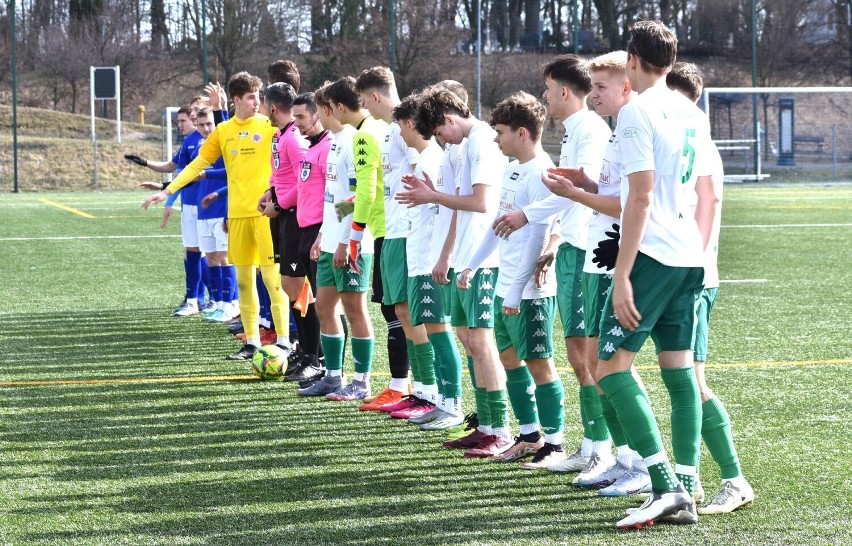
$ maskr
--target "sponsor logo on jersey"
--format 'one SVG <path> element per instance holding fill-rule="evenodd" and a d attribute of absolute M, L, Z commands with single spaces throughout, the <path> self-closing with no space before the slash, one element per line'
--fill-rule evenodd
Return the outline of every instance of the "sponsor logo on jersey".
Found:
<path fill-rule="evenodd" d="M 500 210 L 507 211 L 513 211 L 515 203 L 515 191 L 506 189 L 501 189 L 500 201 L 499 206 Z"/>
<path fill-rule="evenodd" d="M 385 185 L 384 186 L 384 197 L 386 198 L 390 198 L 391 196 L 391 191 L 389 186 Z"/>
<path fill-rule="evenodd" d="M 637 137 L 640 133 L 639 129 L 631 127 L 630 127 L 623 129 L 622 136 L 625 138 L 633 138 Z"/>
<path fill-rule="evenodd" d="M 608 334 L 611 335 L 618 337 L 624 337 L 624 334 L 622 328 L 618 326 L 615 326 L 609 330 Z"/>
<path fill-rule="evenodd" d="M 324 202 L 327 203 L 334 203 L 334 197 L 331 192 L 327 189 L 326 188 L 324 195 Z"/>
<path fill-rule="evenodd" d="M 273 170 L 276 171 L 279 169 L 280 165 L 280 161 L 279 154 L 277 151 L 273 151 Z"/>
<path fill-rule="evenodd" d="M 387 173 L 392 172 L 392 167 L 390 161 L 390 154 L 386 153 L 382 153 L 382 165 L 383 171 Z"/>
<path fill-rule="evenodd" d="M 510 177 L 510 180 L 516 181 L 519 177 L 519 173 L 514 171 Z"/>
<path fill-rule="evenodd" d="M 247 131 L 239 131 L 237 137 L 240 138 L 245 138 L 249 137 L 249 132 Z"/>
<path fill-rule="evenodd" d="M 330 150 L 331 152 L 335 152 L 337 149 L 337 145 L 336 143 L 332 143 Z"/>
<path fill-rule="evenodd" d="M 303 182 L 309 178 L 312 168 L 312 164 L 305 160 L 302 164 L 302 168 L 300 172 L 300 177 Z"/>
<path fill-rule="evenodd" d="M 561 144 L 565 144 L 569 141 L 569 137 L 568 133 L 565 133 L 563 136 L 561 143 Z"/>
<path fill-rule="evenodd" d="M 385 142 L 389 142 L 390 140 L 390 133 L 389 133 L 385 136 L 384 141 Z"/>
<path fill-rule="evenodd" d="M 262 139 L 262 134 L 258 132 L 257 132 L 253 134 L 252 139 L 254 143 L 260 143 Z"/>

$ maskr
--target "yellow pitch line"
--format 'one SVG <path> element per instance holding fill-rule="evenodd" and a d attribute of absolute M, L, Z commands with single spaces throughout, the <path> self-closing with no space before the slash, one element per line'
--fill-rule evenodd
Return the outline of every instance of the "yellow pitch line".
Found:
<path fill-rule="evenodd" d="M 95 216 L 77 209 L 49 200 L 48 199 L 42 198 L 37 201 L 81 216 L 91 219 L 97 218 Z"/>
<path fill-rule="evenodd" d="M 193 383 L 231 381 L 253 381 L 259 379 L 253 376 L 243 375 L 231 375 L 229 376 L 209 376 L 179 377 L 108 379 L 74 380 L 15 381 L 0 382 L 0 387 L 41 386 L 80 385 L 127 384 L 157 384 L 180 383 Z M 852 359 L 834 359 L 832 360 L 775 361 L 706 364 L 706 368 L 768 367 L 784 367 L 818 365 L 847 365 L 852 364 Z M 638 370 L 656 370 L 659 366 L 653 365 L 636 366 Z M 373 372 L 372 376 L 389 376 L 388 372 Z M 562 367 L 556 369 L 561 372 L 569 372 L 572 368 Z"/>

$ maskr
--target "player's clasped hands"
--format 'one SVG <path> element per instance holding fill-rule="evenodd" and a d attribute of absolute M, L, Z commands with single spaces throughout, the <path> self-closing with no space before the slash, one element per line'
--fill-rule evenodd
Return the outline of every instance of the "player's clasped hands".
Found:
<path fill-rule="evenodd" d="M 405 190 L 397 193 L 395 198 L 400 204 L 407 205 L 409 208 L 429 203 L 434 202 L 433 196 L 435 192 L 434 184 L 428 174 L 424 172 L 422 179 L 412 174 L 403 175 L 402 180 Z"/>
<path fill-rule="evenodd" d="M 474 271 L 469 267 L 456 276 L 456 283 L 458 288 L 462 290 L 466 290 L 470 288 L 470 281 L 474 275 Z"/>
<path fill-rule="evenodd" d="M 568 198 L 572 198 L 578 191 L 582 191 L 577 187 L 586 177 L 582 167 L 578 168 L 562 167 L 550 168 L 543 172 L 541 177 L 544 184 L 551 192 L 557 195 Z"/>

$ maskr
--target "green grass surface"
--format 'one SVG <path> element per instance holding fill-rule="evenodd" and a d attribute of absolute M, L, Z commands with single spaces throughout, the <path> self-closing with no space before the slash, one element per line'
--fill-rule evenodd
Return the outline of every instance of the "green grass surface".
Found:
<path fill-rule="evenodd" d="M 758 496 L 754 507 L 728 516 L 702 518 L 696 527 L 661 525 L 638 532 L 617 532 L 613 525 L 631 500 L 603 499 L 570 485 L 571 476 L 529 472 L 513 466 L 466 460 L 438 446 L 441 437 L 374 414 L 359 414 L 352 405 L 297 399 L 291 385 L 248 379 L 247 367 L 221 359 L 238 345 L 219 327 L 169 316 L 181 295 L 182 277 L 179 221 L 160 231 L 158 211 L 141 211 L 142 193 L 0 195 L 0 302 L 0 544 L 559 544 L 852 544 L 847 420 L 852 410 L 852 303 L 852 187 L 726 188 L 720 262 L 722 279 L 735 282 L 722 284 L 713 320 L 710 361 L 726 365 L 708 370 L 708 379 L 731 413 L 741 462 Z M 648 346 L 637 359 L 666 437 L 668 403 Z M 575 382 L 560 351 L 558 362 L 568 391 L 566 440 L 571 445 L 580 439 Z M 718 487 L 718 470 L 704 449 L 701 475 L 709 494 Z M 96 216 L 88 219 L 41 202 L 44 197 Z M 378 344 L 377 372 L 387 371 L 383 345 Z"/>

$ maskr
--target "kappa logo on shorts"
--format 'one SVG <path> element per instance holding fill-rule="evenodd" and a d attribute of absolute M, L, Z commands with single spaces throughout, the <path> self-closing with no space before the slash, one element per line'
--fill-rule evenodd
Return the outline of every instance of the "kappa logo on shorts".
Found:
<path fill-rule="evenodd" d="M 585 328 L 585 321 L 583 320 L 578 324 L 577 329 L 580 330 L 584 330 Z"/>
<path fill-rule="evenodd" d="M 492 318 L 492 316 L 490 312 L 486 311 L 484 311 L 479 318 L 479 320 L 491 320 Z"/>
<path fill-rule="evenodd" d="M 614 326 L 607 334 L 612 335 L 618 337 L 625 337 L 622 328 L 618 326 Z"/>
<path fill-rule="evenodd" d="M 421 287 L 421 290 L 433 290 L 433 288 L 430 283 L 424 281 Z"/>
<path fill-rule="evenodd" d="M 493 285 L 490 282 L 486 281 L 482 283 L 481 288 L 484 290 L 491 290 L 493 289 Z"/>
<path fill-rule="evenodd" d="M 534 354 L 535 353 L 543 353 L 547 350 L 543 344 L 537 344 L 533 349 Z"/>
<path fill-rule="evenodd" d="M 545 320 L 545 318 L 544 314 L 539 311 L 533 316 L 532 320 L 537 322 L 541 322 Z"/>
<path fill-rule="evenodd" d="M 546 335 L 545 329 L 539 328 L 533 333 L 533 337 L 545 337 Z"/>
<path fill-rule="evenodd" d="M 530 303 L 534 306 L 540 306 L 543 304 L 543 300 L 539 299 L 535 299 Z"/>
<path fill-rule="evenodd" d="M 581 315 L 584 314 L 584 311 L 583 307 L 580 307 L 577 312 L 577 313 Z"/>
<path fill-rule="evenodd" d="M 426 295 L 426 297 L 425 295 L 421 301 L 421 304 L 430 304 L 434 303 L 434 301 L 430 296 Z"/>
<path fill-rule="evenodd" d="M 421 313 L 421 317 L 426 318 L 434 318 L 434 314 L 429 310 L 427 309 Z"/>
<path fill-rule="evenodd" d="M 491 299 L 488 295 L 484 296 L 480 302 L 480 304 L 485 305 L 491 305 L 493 302 L 492 297 Z"/>
<path fill-rule="evenodd" d="M 607 342 L 604 347 L 603 350 L 608 353 L 614 353 L 616 350 L 614 346 L 611 342 Z"/>
<path fill-rule="evenodd" d="M 353 278 L 349 280 L 348 285 L 349 286 L 358 286 L 359 284 L 358 280 Z"/>
<path fill-rule="evenodd" d="M 485 269 L 481 269 L 480 272 L 483 275 L 492 275 L 492 269 L 490 268 L 483 268 Z"/>

